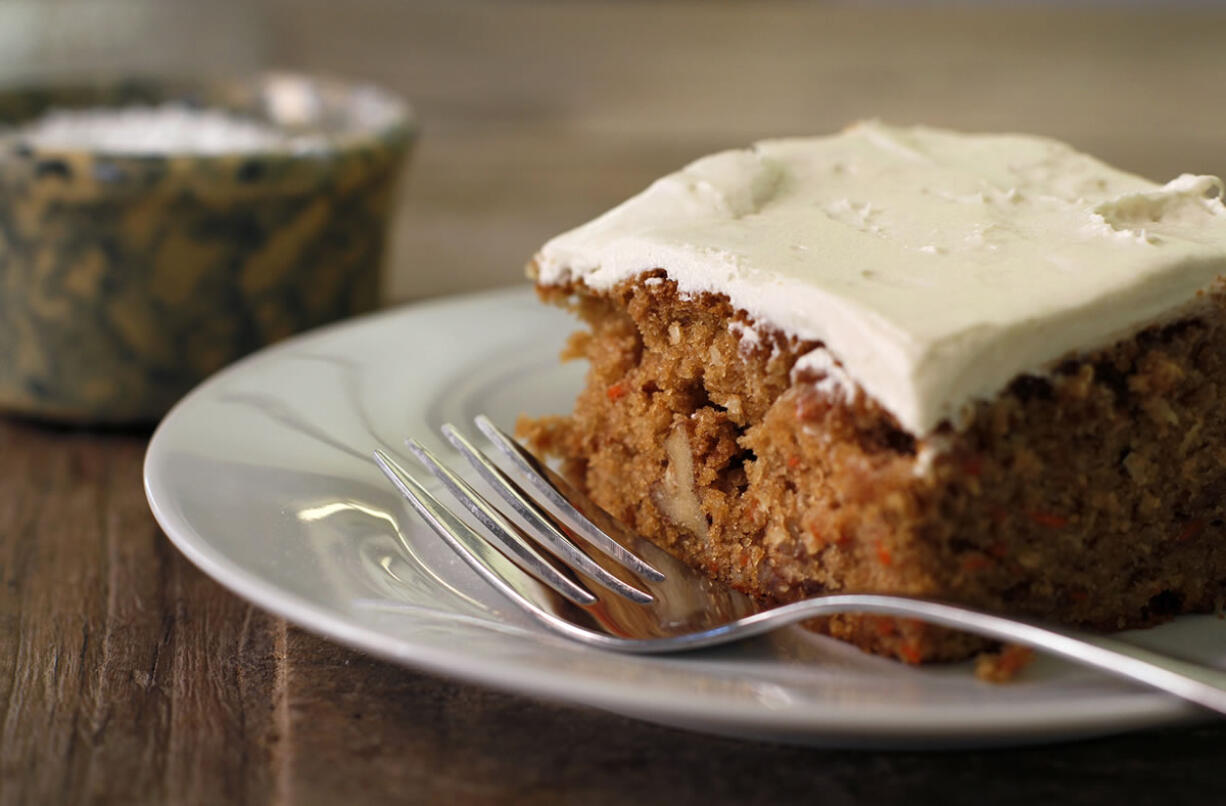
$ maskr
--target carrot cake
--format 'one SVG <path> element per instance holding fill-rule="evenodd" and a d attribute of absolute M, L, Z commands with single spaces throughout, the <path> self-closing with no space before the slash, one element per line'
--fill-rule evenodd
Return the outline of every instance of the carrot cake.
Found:
<path fill-rule="evenodd" d="M 1226 218 L 1218 177 L 1184 175 L 1164 185 L 1124 172 L 1051 139 L 1014 135 L 969 135 L 928 128 L 898 128 L 872 122 L 826 137 L 770 140 L 700 159 L 596 219 L 548 242 L 528 267 L 544 299 L 573 309 L 586 324 L 565 352 L 591 361 L 588 381 L 571 415 L 522 421 L 521 431 L 539 451 L 562 458 L 567 473 L 601 506 L 682 559 L 755 596 L 778 604 L 829 592 L 885 592 L 929 596 L 1001 612 L 1108 630 L 1152 624 L 1177 614 L 1220 609 L 1226 590 Z M 812 627 L 872 651 L 912 662 L 962 658 L 986 647 L 983 640 L 908 620 L 851 614 L 814 621 Z"/>

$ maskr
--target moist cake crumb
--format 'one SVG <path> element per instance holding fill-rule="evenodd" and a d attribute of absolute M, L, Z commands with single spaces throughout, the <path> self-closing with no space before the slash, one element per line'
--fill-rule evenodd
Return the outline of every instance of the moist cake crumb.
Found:
<path fill-rule="evenodd" d="M 985 682 L 998 684 L 1012 682 L 1021 671 L 1033 661 L 1034 651 L 1026 647 L 1015 645 L 1008 645 L 996 652 L 981 652 L 975 659 L 975 676 Z"/>

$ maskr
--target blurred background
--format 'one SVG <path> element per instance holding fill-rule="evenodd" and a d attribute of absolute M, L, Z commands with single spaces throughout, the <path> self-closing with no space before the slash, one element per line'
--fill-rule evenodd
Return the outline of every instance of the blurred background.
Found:
<path fill-rule="evenodd" d="M 775 135 L 830 132 L 865 116 L 978 130 L 1018 130 L 1055 136 L 1136 172 L 1164 181 L 1183 171 L 1226 174 L 1223 42 L 1226 38 L 1226 12 L 1209 3 L 962 3 L 690 2 L 395 0 L 0 0 L 0 79 L 6 82 L 87 72 L 234 73 L 265 67 L 289 67 L 375 82 L 402 94 L 416 106 L 423 134 L 403 185 L 385 291 L 392 302 L 522 282 L 522 265 L 542 241 L 632 194 L 654 178 L 702 154 Z"/>

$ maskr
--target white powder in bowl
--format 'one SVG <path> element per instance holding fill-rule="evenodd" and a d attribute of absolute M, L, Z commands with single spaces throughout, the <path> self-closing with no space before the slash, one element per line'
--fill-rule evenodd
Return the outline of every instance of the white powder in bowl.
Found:
<path fill-rule="evenodd" d="M 22 141 L 36 148 L 75 149 L 112 154 L 188 154 L 211 155 L 240 152 L 281 151 L 287 150 L 297 152 L 323 147 L 323 138 L 317 134 L 300 134 L 281 129 L 271 124 L 217 109 L 197 109 L 178 102 L 154 106 L 101 107 L 74 109 L 54 109 L 16 129 L 14 133 Z"/>

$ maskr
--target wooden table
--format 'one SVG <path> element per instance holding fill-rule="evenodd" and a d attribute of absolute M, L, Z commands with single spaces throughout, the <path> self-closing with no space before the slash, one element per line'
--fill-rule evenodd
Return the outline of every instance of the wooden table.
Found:
<path fill-rule="evenodd" d="M 98 433 L 0 421 L 0 803 L 658 803 L 723 802 L 901 803 L 1222 803 L 1226 722 L 1051 747 L 938 754 L 803 749 L 693 735 L 596 712 L 487 691 L 372 660 L 307 634 L 238 600 L 190 566 L 159 532 L 146 508 L 140 476 L 146 433 Z M 417 99 L 426 130 L 398 220 L 390 292 L 395 300 L 515 282 L 519 263 L 541 239 L 632 192 L 649 178 L 705 151 L 782 131 L 826 131 L 862 115 L 1050 132 L 1138 170 L 1163 177 L 1185 170 L 1226 172 L 1220 46 L 1226 26 L 1221 15 L 973 10 L 905 14 L 780 3 L 737 4 L 541 3 L 420 5 L 373 1 L 357 5 L 313 1 L 267 5 L 269 58 L 282 63 L 372 77 Z"/>

